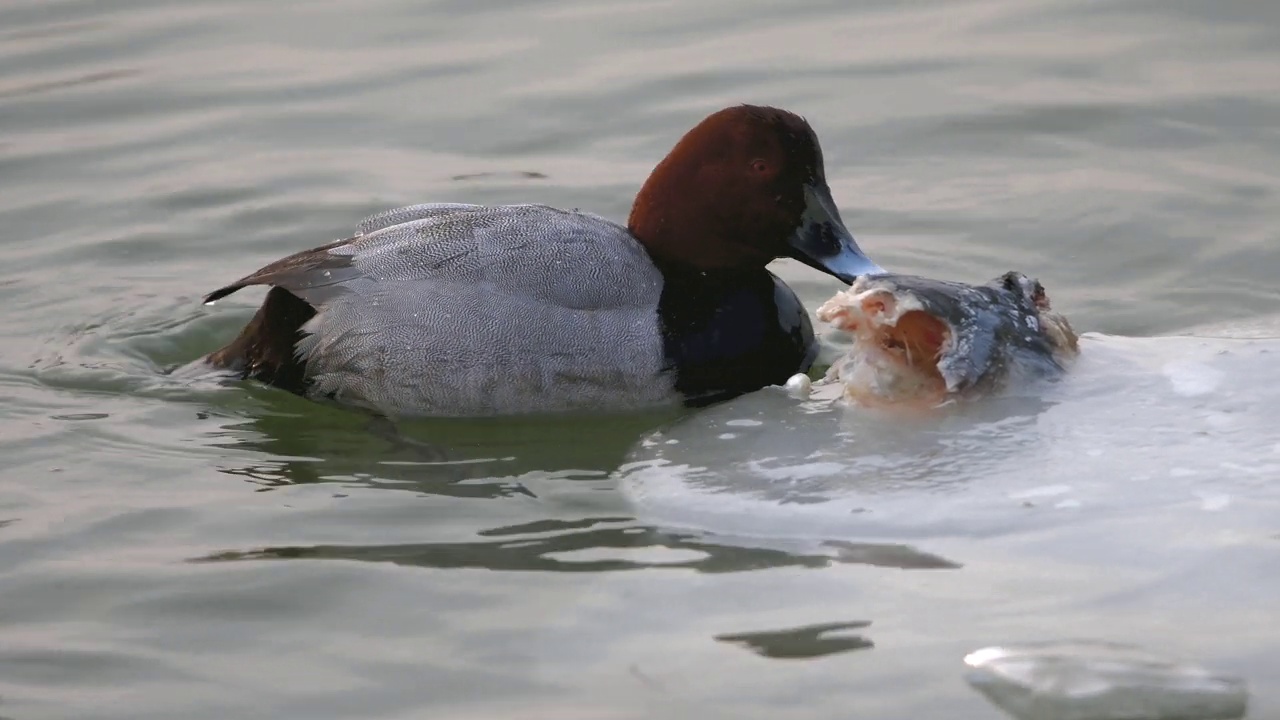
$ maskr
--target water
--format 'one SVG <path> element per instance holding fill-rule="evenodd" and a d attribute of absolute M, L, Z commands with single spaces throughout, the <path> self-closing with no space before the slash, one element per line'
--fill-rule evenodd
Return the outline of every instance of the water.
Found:
<path fill-rule="evenodd" d="M 1039 643 L 1020 647 L 985 647 L 965 657 L 965 663 L 973 669 L 965 678 L 976 689 L 1019 720 L 1237 720 L 1247 714 L 1247 687 L 1237 678 L 1217 675 L 1201 666 L 1129 646 L 1107 643 Z"/>
<path fill-rule="evenodd" d="M 547 423 L 416 423 L 398 435 L 361 417 L 259 388 L 176 383 L 158 372 L 219 346 L 250 316 L 257 293 L 202 307 L 199 296 L 279 256 L 341 237 L 368 213 L 416 201 L 545 202 L 623 218 L 640 181 L 680 134 L 708 112 L 738 101 L 773 103 L 806 114 L 822 137 L 832 187 L 849 226 L 875 260 L 894 270 L 977 282 L 1013 268 L 1037 276 L 1080 331 L 1141 338 L 1274 313 L 1280 305 L 1280 6 L 1273 3 L 1025 0 L 914 3 L 767 2 L 490 3 L 328 0 L 306 3 L 13 0 L 0 9 L 0 440 L 0 715 L 15 718 L 743 718 L 997 718 L 1000 712 L 963 684 L 963 655 L 987 644 L 1086 636 L 1173 651 L 1249 679 L 1251 718 L 1280 715 L 1280 637 L 1274 628 L 1277 474 L 1263 461 L 1265 408 L 1241 415 L 1244 429 L 1192 427 L 1208 410 L 1141 432 L 1173 380 L 1128 383 L 1136 371 L 1094 366 L 1090 384 L 1112 425 L 1147 459 L 1186 453 L 1196 431 L 1227 434 L 1202 461 L 1220 470 L 1132 483 L 1133 464 L 1044 449 L 1021 480 L 999 464 L 1027 434 L 1006 417 L 1053 420 L 1056 404 L 991 404 L 928 431 L 943 441 L 885 501 L 904 518 L 944 518 L 948 529 L 904 521 L 876 530 L 852 514 L 817 538 L 793 531 L 777 508 L 844 498 L 838 486 L 788 505 L 757 503 L 730 528 L 676 523 L 635 497 L 626 469 L 652 458 L 642 436 L 666 417 Z M 760 449 L 718 439 L 733 431 L 839 450 L 832 424 L 863 422 L 826 409 L 807 414 L 763 396 L 762 425 L 718 428 L 715 414 L 680 425 L 713 478 Z M 1206 380 L 1162 340 L 1097 340 L 1159 360 L 1193 389 Z M 791 263 L 777 267 L 812 309 L 836 291 L 835 282 Z M 948 452 L 983 431 L 1009 452 L 970 468 L 947 464 Z M 884 453 L 925 431 L 898 419 L 875 424 Z M 751 490 L 728 486 L 730 506 Z M 1244 373 L 1273 369 L 1261 356 Z"/>

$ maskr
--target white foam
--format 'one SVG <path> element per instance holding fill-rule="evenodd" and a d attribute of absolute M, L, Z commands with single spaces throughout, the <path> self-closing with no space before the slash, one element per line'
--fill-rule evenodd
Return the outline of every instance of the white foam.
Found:
<path fill-rule="evenodd" d="M 1051 485 L 1035 487 L 1025 490 L 1011 493 L 1010 497 L 1016 500 L 1041 498 L 1057 496 L 1066 494 L 1071 491 L 1071 486 L 1063 484 Z"/>
<path fill-rule="evenodd" d="M 1219 388 L 1223 380 L 1223 372 L 1200 362 L 1180 360 L 1164 364 L 1162 371 L 1172 385 L 1174 392 L 1187 397 L 1203 396 L 1212 393 Z"/>
<path fill-rule="evenodd" d="M 1232 499 L 1230 495 L 1223 493 L 1201 494 L 1201 506 L 1203 510 L 1213 512 L 1220 511 L 1227 508 L 1231 503 Z"/>
<path fill-rule="evenodd" d="M 772 539 L 916 540 L 957 535 L 987 535 L 1043 529 L 1047 523 L 1077 523 L 1079 514 L 1132 513 L 1170 503 L 1183 503 L 1193 512 L 1245 512 L 1259 493 L 1273 492 L 1261 479 L 1280 474 L 1280 448 L 1273 429 L 1280 420 L 1280 368 L 1256 353 L 1214 354 L 1203 338 L 1125 339 L 1092 335 L 1084 337 L 1082 360 L 1061 381 L 1024 395 L 1004 396 L 921 416 L 870 411 L 820 396 L 801 402 L 781 392 L 754 393 L 702 411 L 664 430 L 631 456 L 648 467 L 620 472 L 619 485 L 640 518 L 657 525 Z M 728 434 L 726 424 L 746 418 L 761 419 L 763 426 Z"/>

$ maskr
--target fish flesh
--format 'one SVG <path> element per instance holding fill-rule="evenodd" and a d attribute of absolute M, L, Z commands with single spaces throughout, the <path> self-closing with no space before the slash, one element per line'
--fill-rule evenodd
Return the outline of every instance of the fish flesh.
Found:
<path fill-rule="evenodd" d="M 852 336 L 852 348 L 829 368 L 823 383 L 844 383 L 844 397 L 865 406 L 936 405 L 953 400 L 989 394 L 1027 380 L 1059 376 L 1078 353 L 1078 337 L 1065 316 L 1053 310 L 1041 282 L 1013 270 L 980 286 L 911 275 L 885 274 L 863 276 L 822 305 L 817 312 L 818 319 Z"/>

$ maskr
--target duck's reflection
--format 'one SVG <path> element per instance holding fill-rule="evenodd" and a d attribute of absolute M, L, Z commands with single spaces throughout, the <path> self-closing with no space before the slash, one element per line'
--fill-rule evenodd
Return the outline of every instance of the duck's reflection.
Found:
<path fill-rule="evenodd" d="M 244 422 L 224 424 L 217 433 L 217 444 L 235 448 L 242 459 L 254 459 L 221 468 L 266 490 L 302 483 L 332 482 L 341 487 L 384 488 L 418 493 L 434 509 L 458 499 L 493 499 L 523 495 L 534 498 L 551 487 L 556 494 L 573 483 L 576 500 L 601 490 L 619 497 L 603 511 L 597 499 L 582 504 L 547 501 L 548 517 L 531 516 L 526 523 L 486 528 L 479 516 L 473 541 L 345 545 L 288 545 L 228 550 L 191 560 L 209 562 L 286 559 L 343 559 L 421 567 L 583 573 L 663 568 L 687 569 L 703 573 L 728 573 L 787 567 L 818 568 L 850 564 L 907 569 L 957 569 L 958 563 L 905 545 L 851 542 L 842 540 L 796 542 L 720 535 L 698 531 L 672 531 L 636 520 L 611 479 L 647 432 L 670 423 L 672 415 L 425 421 L 393 423 L 272 393 L 271 406 Z"/>
<path fill-rule="evenodd" d="M 675 413 L 582 417 L 449 419 L 396 422 L 313 403 L 279 393 L 263 394 L 270 405 L 247 420 L 225 424 L 212 434 L 216 444 L 255 456 L 254 461 L 222 466 L 219 470 L 267 489 L 288 485 L 325 482 L 359 483 L 367 486 L 465 498 L 500 497 L 529 492 L 517 478 L 531 472 L 605 475 L 618 468 L 641 436 L 679 416 Z"/>
<path fill-rule="evenodd" d="M 904 545 L 868 543 L 830 542 L 793 548 L 750 545 L 700 533 L 676 533 L 639 525 L 627 517 L 603 517 L 569 521 L 545 520 L 479 532 L 486 539 L 469 542 L 418 543 L 387 545 L 339 545 L 275 546 L 244 550 L 230 550 L 192 559 L 196 562 L 295 559 L 341 559 L 435 568 L 473 568 L 514 571 L 599 572 L 667 568 L 682 568 L 704 573 L 729 573 L 788 567 L 822 568 L 849 563 L 906 569 L 957 569 L 960 564 Z"/>

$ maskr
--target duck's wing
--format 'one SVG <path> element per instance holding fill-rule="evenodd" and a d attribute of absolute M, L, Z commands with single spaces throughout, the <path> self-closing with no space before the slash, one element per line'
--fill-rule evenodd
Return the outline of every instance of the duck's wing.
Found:
<path fill-rule="evenodd" d="M 207 294 L 202 301 L 209 304 L 232 294 L 245 287 L 256 285 L 279 286 L 301 297 L 304 292 L 323 285 L 332 285 L 354 277 L 356 272 L 348 256 L 333 254 L 331 250 L 348 245 L 358 239 L 358 235 L 322 246 L 302 251 L 273 262 L 249 275 Z"/>
<path fill-rule="evenodd" d="M 392 209 L 372 215 L 361 221 L 355 234 L 323 246 L 302 251 L 273 262 L 255 272 L 205 296 L 204 302 L 211 303 L 250 285 L 277 286 L 300 291 L 320 286 L 340 283 L 353 277 L 353 267 L 348 256 L 329 252 L 339 247 L 349 245 L 361 238 L 395 226 L 417 221 L 443 217 L 452 214 L 485 210 L 484 206 L 456 203 L 426 203 Z"/>
<path fill-rule="evenodd" d="M 363 284 L 435 281 L 465 284 L 482 284 L 494 292 L 529 296 L 535 300 L 570 308 L 591 309 L 656 302 L 662 281 L 647 254 L 625 228 L 593 214 L 534 205 L 485 206 L 441 203 L 409 206 L 374 215 L 363 221 L 356 235 L 279 259 L 246 276 L 205 296 L 205 303 L 214 302 L 250 285 L 282 287 L 317 308 L 338 294 Z"/>
<path fill-rule="evenodd" d="M 396 225 L 458 213 L 485 211 L 486 206 L 460 203 L 427 203 L 391 209 L 368 217 L 359 224 L 358 234 L 365 235 Z"/>

